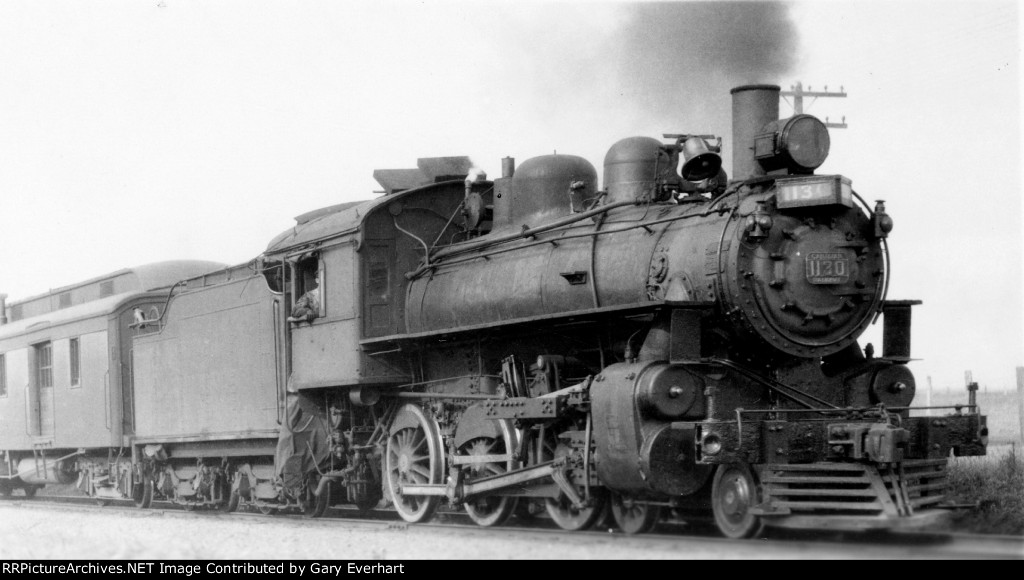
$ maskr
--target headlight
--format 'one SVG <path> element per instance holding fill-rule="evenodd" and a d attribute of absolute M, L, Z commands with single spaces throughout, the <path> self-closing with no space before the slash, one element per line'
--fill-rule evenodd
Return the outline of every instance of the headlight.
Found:
<path fill-rule="evenodd" d="M 830 139 L 826 125 L 813 116 L 801 114 L 769 124 L 763 133 L 755 137 L 755 157 L 766 171 L 781 169 L 788 169 L 790 173 L 808 174 L 825 162 L 830 148 Z"/>

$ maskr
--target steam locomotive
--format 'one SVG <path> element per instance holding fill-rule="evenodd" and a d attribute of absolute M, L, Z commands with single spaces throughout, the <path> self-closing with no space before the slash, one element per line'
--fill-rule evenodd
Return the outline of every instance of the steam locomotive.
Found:
<path fill-rule="evenodd" d="M 407 522 L 424 522 L 445 501 L 484 527 L 545 512 L 561 529 L 584 530 L 609 509 L 617 525 L 627 533 L 644 532 L 669 514 L 707 513 L 728 538 L 756 536 L 764 525 L 866 529 L 926 525 L 942 518 L 948 456 L 985 454 L 987 426 L 973 399 L 944 416 L 910 416 L 916 381 L 908 368 L 912 301 L 887 299 L 889 218 L 881 201 L 869 206 L 842 175 L 815 175 L 830 150 L 827 126 L 808 114 L 779 120 L 779 87 L 756 85 L 733 88 L 733 180 L 721 169 L 721 138 L 696 133 L 622 139 L 609 148 L 600 189 L 596 168 L 580 157 L 558 154 L 502 163 L 502 177 L 490 181 L 465 158 L 421 158 L 417 168 L 375 171 L 386 194 L 370 201 L 332 206 L 301 215 L 253 261 L 235 266 L 178 261 L 122 271 L 0 308 L 0 492 L 33 494 L 42 484 L 71 483 L 99 501 L 130 498 L 142 509 L 157 500 L 230 511 L 246 505 L 267 513 L 297 509 L 314 518 L 333 505 L 392 509 Z M 881 353 L 857 340 L 880 317 L 884 320 Z"/>

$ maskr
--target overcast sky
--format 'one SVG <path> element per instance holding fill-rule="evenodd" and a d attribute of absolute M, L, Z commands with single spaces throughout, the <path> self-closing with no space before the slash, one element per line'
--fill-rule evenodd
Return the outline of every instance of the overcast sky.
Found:
<path fill-rule="evenodd" d="M 680 131 L 722 134 L 730 152 L 730 87 L 752 81 L 845 90 L 849 96 L 808 103 L 805 112 L 848 122 L 850 128 L 832 131 L 832 156 L 818 172 L 844 174 L 867 200 L 884 199 L 896 225 L 890 240 L 894 265 L 890 298 L 924 300 L 914 313 L 914 369 L 922 386 L 931 375 L 937 387 L 961 387 L 965 369 L 990 388 L 1012 387 L 1014 366 L 1024 364 L 1019 11 L 1014 0 L 935 2 L 660 3 L 398 2 L 301 2 L 146 0 L 92 2 L 4 0 L 0 5 L 0 287 L 15 300 L 119 269 L 160 260 L 192 258 L 237 263 L 252 259 L 301 212 L 374 196 L 373 168 L 414 167 L 418 156 L 469 155 L 494 177 L 504 156 L 524 159 L 554 151 L 583 155 L 599 168 L 607 147 L 622 137 Z"/>

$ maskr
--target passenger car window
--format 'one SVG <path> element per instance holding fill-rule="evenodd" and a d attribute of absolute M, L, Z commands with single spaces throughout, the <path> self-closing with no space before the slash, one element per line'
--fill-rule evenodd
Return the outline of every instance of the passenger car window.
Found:
<path fill-rule="evenodd" d="M 7 393 L 6 364 L 6 354 L 0 354 L 0 397 L 6 397 Z"/>
<path fill-rule="evenodd" d="M 70 381 L 70 384 L 72 388 L 81 386 L 80 345 L 80 339 L 76 337 L 69 340 Z"/>
<path fill-rule="evenodd" d="M 49 341 L 35 346 L 36 352 L 36 383 L 39 388 L 48 388 L 53 386 L 52 363 L 52 345 Z"/>

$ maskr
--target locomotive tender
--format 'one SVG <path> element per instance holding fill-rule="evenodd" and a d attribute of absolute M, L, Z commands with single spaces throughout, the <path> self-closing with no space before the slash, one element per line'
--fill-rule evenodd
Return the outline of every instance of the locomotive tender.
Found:
<path fill-rule="evenodd" d="M 815 175 L 830 149 L 827 128 L 809 114 L 778 120 L 779 87 L 753 84 L 733 89 L 734 179 L 726 178 L 714 136 L 689 134 L 627 138 L 613 145 L 605 157 L 602 188 L 592 164 L 571 154 L 503 161 L 502 176 L 490 182 L 464 158 L 421 159 L 419 169 L 375 172 L 387 194 L 371 201 L 343 204 L 304 214 L 251 263 L 226 268 L 206 263 L 151 265 L 168 275 L 119 295 L 63 310 L 63 290 L 11 305 L 12 322 L 0 327 L 0 492 L 73 481 L 97 499 L 129 498 L 146 508 L 156 499 L 231 511 L 244 503 L 267 513 L 296 508 L 317 517 L 330 505 L 389 506 L 410 523 L 427 520 L 442 500 L 462 508 L 480 526 L 545 512 L 564 530 L 586 529 L 608 506 L 619 528 L 631 533 L 647 531 L 667 512 L 709 512 L 724 535 L 749 538 L 765 525 L 864 529 L 924 525 L 942 518 L 947 457 L 985 454 L 988 429 L 973 400 L 942 417 L 911 417 L 915 380 L 910 370 L 910 314 L 914 301 L 888 301 L 887 238 L 893 224 L 881 202 L 868 206 L 843 175 Z M 884 322 L 881 355 L 856 340 L 880 316 Z M 294 303 L 311 292 L 316 297 L 310 317 L 289 317 Z M 80 387 L 61 382 L 78 371 Z"/>

